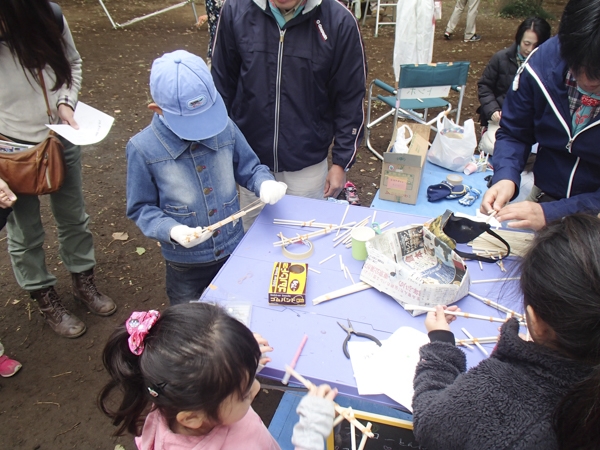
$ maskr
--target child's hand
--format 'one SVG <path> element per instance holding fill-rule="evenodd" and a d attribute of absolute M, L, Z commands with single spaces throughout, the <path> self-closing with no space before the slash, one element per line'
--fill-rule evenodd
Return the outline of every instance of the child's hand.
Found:
<path fill-rule="evenodd" d="M 193 247 L 209 239 L 213 233 L 206 229 L 201 227 L 191 228 L 185 225 L 176 225 L 170 231 L 170 237 L 184 247 L 189 248 Z"/>
<path fill-rule="evenodd" d="M 428 312 L 425 321 L 425 326 L 428 332 L 436 330 L 443 330 L 450 331 L 450 327 L 449 325 L 452 321 L 456 320 L 456 316 L 452 315 L 448 315 L 444 314 L 444 310 L 453 311 L 457 312 L 461 310 L 456 306 L 450 306 L 450 307 L 438 305 L 435 312 Z"/>
<path fill-rule="evenodd" d="M 285 194 L 287 189 L 287 185 L 282 182 L 278 182 L 274 180 L 266 180 L 261 184 L 260 189 L 260 200 L 267 204 L 273 205 L 283 198 Z"/>
<path fill-rule="evenodd" d="M 313 385 L 308 391 L 307 395 L 312 396 L 320 397 L 329 400 L 333 401 L 338 393 L 337 387 L 332 389 L 328 384 L 323 384 L 318 386 Z"/>
<path fill-rule="evenodd" d="M 263 355 L 274 350 L 269 344 L 267 340 L 257 333 L 253 333 L 253 334 L 259 345 L 261 352 Z M 267 357 L 268 356 L 264 356 L 259 360 L 259 364 L 264 366 L 266 364 L 271 361 L 271 358 Z"/>

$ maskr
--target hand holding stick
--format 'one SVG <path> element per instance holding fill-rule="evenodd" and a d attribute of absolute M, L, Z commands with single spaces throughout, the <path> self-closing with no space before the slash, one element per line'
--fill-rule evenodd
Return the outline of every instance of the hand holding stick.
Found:
<path fill-rule="evenodd" d="M 375 435 L 357 420 L 353 416 L 348 410 L 335 403 L 334 404 L 335 410 L 347 420 L 354 424 L 354 426 L 360 430 L 364 433 L 369 437 L 373 438 Z M 286 364 L 285 368 L 286 372 L 288 372 L 308 389 L 310 389 L 315 386 L 314 384 L 305 378 L 292 368 Z"/>

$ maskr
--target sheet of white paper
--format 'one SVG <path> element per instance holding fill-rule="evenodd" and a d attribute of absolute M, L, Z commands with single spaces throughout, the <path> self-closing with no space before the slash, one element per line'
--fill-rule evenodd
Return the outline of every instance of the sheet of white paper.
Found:
<path fill-rule="evenodd" d="M 429 343 L 428 335 L 413 328 L 409 327 L 401 327 L 388 338 L 378 353 L 378 358 L 385 362 L 385 370 L 381 370 L 381 376 L 380 381 L 383 392 L 385 394 L 411 411 L 412 411 L 412 399 L 414 392 L 413 383 L 416 367 L 419 361 L 419 350 L 421 346 Z"/>
<path fill-rule="evenodd" d="M 401 327 L 378 347 L 373 341 L 350 341 L 348 347 L 358 391 L 360 395 L 374 395 L 383 393 L 412 411 L 413 383 L 416 367 L 419 360 L 419 348 L 429 342 L 428 335 L 410 327 Z"/>
<path fill-rule="evenodd" d="M 375 395 L 383 393 L 381 385 L 379 381 L 379 374 L 382 369 L 380 366 L 380 360 L 377 355 L 381 348 L 371 340 L 364 340 L 358 341 L 350 340 L 348 344 L 348 350 L 351 357 L 351 361 L 359 395 Z"/>
<path fill-rule="evenodd" d="M 88 145 L 97 143 L 104 139 L 110 130 L 114 121 L 114 118 L 82 102 L 78 102 L 74 112 L 74 118 L 79 126 L 78 131 L 69 125 L 62 124 L 56 125 L 45 125 L 49 128 L 76 145 Z"/>

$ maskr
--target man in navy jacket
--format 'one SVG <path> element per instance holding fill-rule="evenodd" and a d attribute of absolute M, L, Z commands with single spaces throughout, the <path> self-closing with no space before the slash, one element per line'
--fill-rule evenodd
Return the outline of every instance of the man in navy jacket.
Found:
<path fill-rule="evenodd" d="M 504 103 L 493 158 L 494 171 L 493 186 L 486 192 L 480 210 L 487 214 L 495 210 L 499 221 L 513 220 L 508 226 L 538 230 L 552 220 L 578 212 L 599 213 L 600 206 L 600 0 L 569 0 L 562 17 L 558 35 L 537 48 L 519 69 Z M 519 194 L 520 176 L 534 142 L 539 142 L 537 158 L 533 169 L 535 185 L 527 201 L 505 205 Z"/>
<path fill-rule="evenodd" d="M 363 107 L 367 70 L 363 44 L 356 18 L 341 4 L 334 0 L 229 0 L 224 4 L 219 21 L 212 59 L 212 74 L 233 121 L 238 125 L 262 163 L 268 166 L 278 180 L 288 184 L 288 194 L 313 198 L 336 197 L 345 185 L 345 173 L 353 163 L 363 135 L 364 119 Z M 242 191 L 241 202 L 243 206 L 253 200 Z M 327 158 L 330 147 L 332 154 L 332 166 L 328 169 Z"/>

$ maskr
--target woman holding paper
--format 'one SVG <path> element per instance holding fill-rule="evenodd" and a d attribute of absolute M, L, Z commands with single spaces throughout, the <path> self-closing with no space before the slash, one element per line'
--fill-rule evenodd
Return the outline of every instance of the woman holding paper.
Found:
<path fill-rule="evenodd" d="M 81 58 L 76 49 L 71 33 L 59 7 L 46 0 L 1 0 L 0 5 L 0 118 L 0 134 L 10 140 L 27 144 L 37 144 L 48 135 L 47 123 L 63 123 L 78 128 L 74 118 L 74 111 L 81 82 Z M 13 212 L 8 218 L 8 247 L 16 280 L 36 302 L 46 321 L 58 335 L 69 338 L 81 336 L 86 330 L 85 324 L 64 307 L 58 294 L 54 289 L 57 279 L 46 267 L 43 246 L 45 235 L 40 213 L 40 202 L 37 196 L 16 196 L 4 181 L 0 179 L 0 208 L 13 207 Z M 64 148 L 66 171 L 64 183 L 60 190 L 50 195 L 50 204 L 57 228 L 61 260 L 72 275 L 74 297 L 84 303 L 91 312 L 103 316 L 113 314 L 118 308 L 110 298 L 98 292 L 95 283 L 93 270 L 96 264 L 92 236 L 88 226 L 90 218 L 85 211 L 82 187 L 81 148 L 61 138 Z M 48 98 L 50 118 L 47 113 L 43 84 Z"/>
<path fill-rule="evenodd" d="M 576 214 L 553 222 L 539 232 L 520 265 L 520 285 L 530 340 L 519 336 L 519 324 L 516 318 L 509 319 L 502 327 L 498 343 L 490 357 L 467 371 L 465 354 L 454 345 L 454 338 L 447 320 L 450 316 L 440 307 L 434 312 L 429 312 L 425 323 L 431 342 L 420 349 L 421 360 L 415 372 L 413 405 L 415 438 L 428 450 L 543 449 L 597 449 L 600 441 L 600 302 L 600 219 L 592 215 Z"/>

